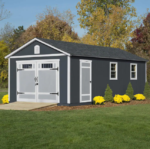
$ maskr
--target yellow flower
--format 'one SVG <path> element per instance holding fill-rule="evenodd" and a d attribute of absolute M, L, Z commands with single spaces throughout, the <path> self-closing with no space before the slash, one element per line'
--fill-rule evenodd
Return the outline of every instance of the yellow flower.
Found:
<path fill-rule="evenodd" d="M 137 99 L 135 100 L 145 100 L 146 99 L 144 95 L 142 94 L 137 94 L 133 96 Z"/>
<path fill-rule="evenodd" d="M 127 95 L 123 95 L 122 98 L 124 102 L 130 102 L 130 97 Z"/>
<path fill-rule="evenodd" d="M 104 104 L 105 101 L 103 97 L 101 96 L 97 96 L 93 98 L 93 101 L 95 101 L 95 104 Z"/>
<path fill-rule="evenodd" d="M 118 104 L 123 102 L 123 99 L 121 95 L 115 95 L 114 100 L 115 103 L 119 103 Z"/>
<path fill-rule="evenodd" d="M 8 104 L 9 102 L 8 98 L 8 94 L 6 95 L 4 95 L 2 99 L 3 104 Z"/>

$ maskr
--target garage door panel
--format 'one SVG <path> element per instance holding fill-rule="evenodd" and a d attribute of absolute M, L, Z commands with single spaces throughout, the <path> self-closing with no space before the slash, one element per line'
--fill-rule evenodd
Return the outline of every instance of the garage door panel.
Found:
<path fill-rule="evenodd" d="M 39 70 L 39 88 L 38 92 L 40 93 L 41 92 L 49 93 L 54 92 L 56 92 L 56 71 L 50 70 L 52 71 L 48 70 Z"/>
<path fill-rule="evenodd" d="M 34 82 L 35 75 L 35 71 L 34 70 L 32 71 L 20 71 L 18 72 L 19 78 L 19 92 L 35 92 L 35 80 Z"/>

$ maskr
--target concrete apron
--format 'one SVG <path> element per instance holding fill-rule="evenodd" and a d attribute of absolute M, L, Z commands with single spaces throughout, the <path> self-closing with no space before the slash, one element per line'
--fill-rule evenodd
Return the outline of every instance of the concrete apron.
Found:
<path fill-rule="evenodd" d="M 37 103 L 33 102 L 35 103 L 31 102 L 12 102 L 14 103 L 4 104 L 0 105 L 0 110 L 26 110 L 27 111 L 40 108 L 50 106 L 54 107 L 52 106 L 57 106 L 57 104 L 55 103 Z"/>

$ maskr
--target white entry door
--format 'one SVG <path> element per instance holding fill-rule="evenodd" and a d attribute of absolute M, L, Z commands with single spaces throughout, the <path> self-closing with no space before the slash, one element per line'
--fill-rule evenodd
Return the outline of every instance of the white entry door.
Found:
<path fill-rule="evenodd" d="M 91 95 L 92 81 L 92 77 L 91 70 L 92 64 L 91 66 L 92 61 L 86 60 L 80 60 L 80 102 L 89 102 L 93 101 L 90 99 L 92 98 Z"/>
<path fill-rule="evenodd" d="M 46 60 L 46 61 L 41 60 L 35 61 L 18 61 L 17 64 L 17 101 L 36 102 L 43 102 L 58 103 L 59 101 L 59 60 L 54 60 L 50 61 Z"/>

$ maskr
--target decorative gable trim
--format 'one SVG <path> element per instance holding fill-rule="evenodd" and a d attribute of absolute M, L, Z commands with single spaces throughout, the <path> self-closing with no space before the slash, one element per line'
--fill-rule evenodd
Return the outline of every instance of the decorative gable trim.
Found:
<path fill-rule="evenodd" d="M 6 59 L 10 57 L 24 48 L 30 44 L 35 41 L 37 41 L 45 45 L 58 51 L 66 55 L 70 56 L 70 54 L 66 52 L 65 52 L 62 50 L 51 45 L 40 40 L 40 39 L 35 38 L 31 40 L 19 48 L 9 54 L 10 55 L 5 56 L 5 60 Z"/>

